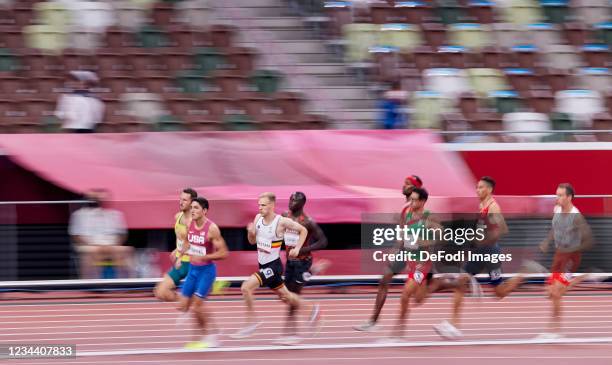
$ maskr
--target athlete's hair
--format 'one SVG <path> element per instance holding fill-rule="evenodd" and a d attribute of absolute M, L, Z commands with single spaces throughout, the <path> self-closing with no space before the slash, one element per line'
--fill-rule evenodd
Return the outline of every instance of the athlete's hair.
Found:
<path fill-rule="evenodd" d="M 416 193 L 419 195 L 419 199 L 417 200 L 423 201 L 427 201 L 428 199 L 428 193 L 426 189 L 422 188 L 415 187 L 412 191 L 412 193 Z"/>
<path fill-rule="evenodd" d="M 268 199 L 271 203 L 275 203 L 276 199 L 276 197 L 274 193 L 270 192 L 265 192 L 261 194 L 260 194 L 259 198 L 264 198 L 264 197 Z"/>
<path fill-rule="evenodd" d="M 484 176 L 480 178 L 480 181 L 483 181 L 488 184 L 491 188 L 493 191 L 495 188 L 496 183 L 495 181 L 492 177 L 488 176 Z"/>
<path fill-rule="evenodd" d="M 294 197 L 298 200 L 304 200 L 302 201 L 306 202 L 306 196 L 303 192 L 297 191 L 293 193 L 292 196 L 296 196 Z"/>
<path fill-rule="evenodd" d="M 209 203 L 207 199 L 201 196 L 193 199 L 193 202 L 197 202 L 203 209 L 209 209 Z"/>
<path fill-rule="evenodd" d="M 574 188 L 573 187 L 570 183 L 562 183 L 558 185 L 558 188 L 564 188 L 566 193 L 566 195 L 568 195 L 574 198 L 575 192 Z"/>
<path fill-rule="evenodd" d="M 198 197 L 198 193 L 192 188 L 186 188 L 182 190 L 182 193 L 185 193 L 190 195 L 192 200 Z"/>

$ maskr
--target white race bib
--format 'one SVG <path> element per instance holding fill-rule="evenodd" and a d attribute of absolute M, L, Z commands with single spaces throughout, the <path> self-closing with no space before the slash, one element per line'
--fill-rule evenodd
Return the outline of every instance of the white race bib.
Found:
<path fill-rule="evenodd" d="M 181 251 L 183 248 L 184 244 L 183 240 L 177 240 L 177 247 L 178 251 Z"/>
<path fill-rule="evenodd" d="M 202 246 L 190 245 L 190 247 L 187 252 L 188 255 L 193 256 L 205 256 L 206 254 L 206 247 Z"/>
<path fill-rule="evenodd" d="M 297 232 L 291 231 L 286 231 L 284 235 L 284 241 L 286 246 L 289 247 L 296 247 L 299 241 L 299 235 Z"/>
<path fill-rule="evenodd" d="M 263 251 L 269 253 L 272 251 L 272 241 L 268 239 L 258 239 L 257 242 L 257 247 L 258 249 Z"/>

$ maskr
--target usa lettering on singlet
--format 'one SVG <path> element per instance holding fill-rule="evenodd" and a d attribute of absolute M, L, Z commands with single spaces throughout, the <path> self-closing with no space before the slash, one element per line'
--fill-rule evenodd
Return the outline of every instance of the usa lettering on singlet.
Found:
<path fill-rule="evenodd" d="M 565 250 L 579 249 L 581 242 L 581 236 L 579 228 L 576 225 L 576 220 L 580 214 L 580 211 L 574 206 L 569 213 L 563 213 L 561 206 L 555 206 L 552 223 L 554 242 L 556 247 Z"/>
<path fill-rule="evenodd" d="M 259 218 L 256 223 L 256 241 L 258 252 L 258 260 L 259 264 L 266 264 L 280 258 L 280 251 L 283 238 L 277 236 L 277 228 L 281 217 L 280 215 L 276 215 L 272 222 L 268 225 L 264 224 L 263 216 Z"/>
<path fill-rule="evenodd" d="M 187 238 L 190 245 L 189 249 L 187 250 L 187 254 L 191 256 L 197 256 L 202 257 L 206 255 L 207 253 L 212 252 L 212 243 L 208 239 L 208 232 L 212 222 L 208 219 L 201 229 L 196 228 L 196 222 L 191 222 L 191 223 L 188 229 L 188 233 Z"/>

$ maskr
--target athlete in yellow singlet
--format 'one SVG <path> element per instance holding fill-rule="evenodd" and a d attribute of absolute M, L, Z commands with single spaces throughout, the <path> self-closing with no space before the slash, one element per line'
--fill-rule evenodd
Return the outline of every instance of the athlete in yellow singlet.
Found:
<path fill-rule="evenodd" d="M 186 255 L 181 256 L 180 251 L 181 251 L 183 242 L 187 239 L 187 228 L 191 222 L 191 218 L 190 209 L 192 200 L 197 197 L 197 192 L 190 188 L 186 188 L 181 192 L 180 199 L 180 211 L 175 214 L 175 224 L 174 226 L 176 238 L 176 249 L 171 253 L 170 257 L 173 264 L 170 270 L 164 276 L 161 282 L 157 284 L 154 290 L 155 296 L 159 299 L 165 301 L 174 301 L 178 298 L 175 290 L 183 279 L 187 276 L 190 268 L 190 257 Z"/>

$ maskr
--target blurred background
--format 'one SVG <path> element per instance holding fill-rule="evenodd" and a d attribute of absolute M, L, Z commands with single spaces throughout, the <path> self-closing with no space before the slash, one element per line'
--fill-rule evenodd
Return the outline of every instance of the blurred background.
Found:
<path fill-rule="evenodd" d="M 303 190 L 309 199 L 305 210 L 320 222 L 330 241 L 329 252 L 319 254 L 335 261 L 331 274 L 361 274 L 359 260 L 361 213 L 369 212 L 398 213 L 404 201 L 400 191 L 405 175 L 418 174 L 430 192 L 432 209 L 445 213 L 476 212 L 475 181 L 484 174 L 495 177 L 501 208 L 509 214 L 510 233 L 502 243 L 508 247 L 535 249 L 549 227 L 555 189 L 560 182 L 572 182 L 577 192 L 576 206 L 588 216 L 598 244 L 584 265 L 611 272 L 612 158 L 612 96 L 611 81 L 612 8 L 608 0 L 543 1 L 525 0 L 475 1 L 454 0 L 420 1 L 219 0 L 32 1 L 0 0 L 0 249 L 0 277 L 1 281 L 90 277 L 159 277 L 169 265 L 167 253 L 174 247 L 173 221 L 182 188 L 192 187 L 211 201 L 210 217 L 220 225 L 235 260 L 220 267 L 220 275 L 247 275 L 253 270 L 256 254 L 247 243 L 244 227 L 257 212 L 256 196 L 267 189 L 278 194 L 277 212 L 285 211 L 290 193 Z M 125 247 L 132 271 L 113 270 L 112 260 L 96 260 L 94 272 L 84 275 L 73 229 L 85 231 Z M 102 212 L 101 224 L 70 223 L 76 211 L 86 206 Z"/>

